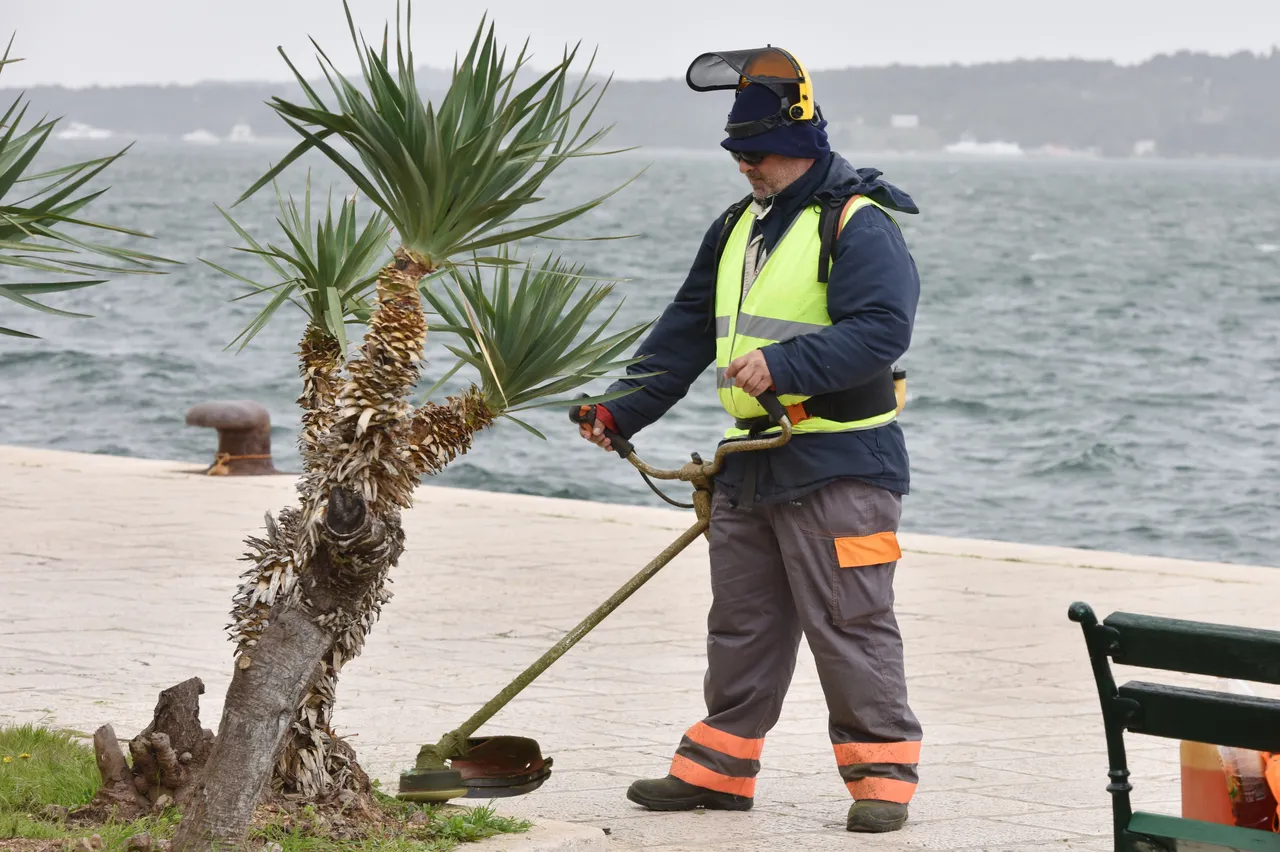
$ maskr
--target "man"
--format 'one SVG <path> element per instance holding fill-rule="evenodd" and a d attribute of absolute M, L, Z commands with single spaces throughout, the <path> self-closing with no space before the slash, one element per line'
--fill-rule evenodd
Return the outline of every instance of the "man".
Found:
<path fill-rule="evenodd" d="M 640 388 L 595 410 L 594 426 L 581 425 L 582 436 L 609 450 L 606 428 L 628 438 L 661 417 L 715 361 L 721 401 L 735 421 L 726 438 L 758 434 L 771 426 L 755 397 L 772 388 L 787 405 L 795 431 L 789 443 L 773 450 L 730 455 L 716 482 L 710 530 L 712 605 L 708 620 L 707 716 L 684 734 L 666 778 L 634 782 L 627 798 L 651 810 L 750 809 L 765 735 L 775 724 L 791 680 L 802 632 L 811 647 L 829 709 L 829 730 L 840 774 L 855 800 L 846 817 L 849 831 L 880 832 L 902 828 L 916 784 L 922 730 L 908 704 L 901 638 L 892 608 L 901 495 L 908 493 L 908 459 L 895 401 L 892 367 L 908 348 L 919 292 L 915 263 L 889 210 L 918 213 L 909 196 L 882 180 L 875 169 L 856 170 L 829 148 L 823 119 L 787 120 L 805 96 L 803 86 L 778 87 L 775 74 L 764 83 L 740 80 L 723 144 L 752 188 L 749 208 L 738 205 L 711 223 L 686 280 L 639 351 L 648 356 L 629 371 L 656 375 L 621 380 L 610 389 Z M 823 273 L 820 208 L 831 208 L 844 226 L 830 242 L 829 272 Z"/>

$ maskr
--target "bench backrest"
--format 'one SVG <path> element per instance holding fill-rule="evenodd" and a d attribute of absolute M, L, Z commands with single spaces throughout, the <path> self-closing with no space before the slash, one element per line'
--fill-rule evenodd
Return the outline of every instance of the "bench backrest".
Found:
<path fill-rule="evenodd" d="M 1104 620 L 1103 625 L 1114 632 L 1108 654 L 1116 664 L 1276 684 L 1280 684 L 1280 632 L 1116 612 Z M 1280 753 L 1280 701 L 1132 681 L 1118 689 L 1119 699 L 1139 705 L 1124 726 L 1134 733 Z"/>
<path fill-rule="evenodd" d="M 1133 814 L 1129 801 L 1130 784 L 1123 738 L 1124 732 L 1280 753 L 1280 700 L 1135 681 L 1116 687 L 1109 663 L 1280 685 L 1280 632 L 1116 612 L 1100 623 L 1089 606 L 1078 602 L 1069 609 L 1069 617 L 1082 625 L 1100 698 L 1108 744 L 1116 849 L 1156 848 L 1149 840 L 1160 837 L 1169 848 L 1238 849 L 1280 851 L 1280 835 L 1148 814 Z"/>

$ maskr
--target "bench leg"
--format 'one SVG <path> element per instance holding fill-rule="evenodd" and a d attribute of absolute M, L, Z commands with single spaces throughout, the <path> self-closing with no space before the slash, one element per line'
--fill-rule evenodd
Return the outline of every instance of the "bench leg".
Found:
<path fill-rule="evenodd" d="M 1131 791 L 1123 733 L 1132 713 L 1129 703 L 1120 698 L 1110 667 L 1108 653 L 1118 638 L 1116 631 L 1098 623 L 1095 613 L 1087 604 L 1075 603 L 1069 609 L 1069 619 L 1081 623 L 1099 696 L 1106 734 L 1109 767 L 1108 776 L 1110 780 L 1106 790 L 1112 795 L 1115 850 L 1125 849 L 1125 834 L 1132 817 L 1132 809 L 1129 795 Z"/>

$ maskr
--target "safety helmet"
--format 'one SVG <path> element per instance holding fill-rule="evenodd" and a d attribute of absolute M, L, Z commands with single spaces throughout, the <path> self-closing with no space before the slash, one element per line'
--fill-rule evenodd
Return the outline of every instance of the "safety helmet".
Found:
<path fill-rule="evenodd" d="M 700 92 L 731 89 L 739 91 L 752 82 L 769 88 L 781 100 L 778 113 L 758 120 L 726 123 L 725 131 L 732 140 L 755 136 L 777 127 L 804 122 L 817 123 L 822 118 L 814 98 L 811 78 L 802 64 L 786 50 L 769 45 L 764 48 L 704 53 L 693 60 L 686 73 L 687 84 L 694 90 Z"/>

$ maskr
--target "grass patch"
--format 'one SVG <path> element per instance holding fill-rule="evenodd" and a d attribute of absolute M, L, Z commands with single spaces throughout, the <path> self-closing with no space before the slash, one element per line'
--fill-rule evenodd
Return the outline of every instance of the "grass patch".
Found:
<path fill-rule="evenodd" d="M 92 748 L 76 739 L 71 733 L 27 724 L 0 727 L 0 814 L 19 812 L 37 812 L 46 805 L 53 804 L 70 807 L 86 804 L 92 799 L 100 784 L 100 777 Z"/>
<path fill-rule="evenodd" d="M 272 821 L 251 829 L 250 839 L 254 844 L 278 844 L 284 852 L 346 852 L 351 849 L 366 852 L 444 852 L 455 849 L 461 844 L 480 840 L 500 834 L 525 832 L 532 826 L 528 821 L 499 816 L 491 806 L 469 808 L 447 805 L 426 805 L 404 802 L 374 791 L 374 801 L 383 819 L 361 827 L 361 838 L 343 837 L 348 831 L 328 821 L 324 813 L 308 807 L 303 807 L 293 819 Z"/>
<path fill-rule="evenodd" d="M 39 817 L 46 805 L 55 804 L 70 809 L 90 802 L 101 783 L 92 748 L 76 738 L 75 733 L 25 725 L 0 728 L 0 852 L 10 848 L 60 850 L 66 842 L 99 835 L 105 852 L 124 852 L 129 837 L 146 831 L 155 840 L 171 838 L 181 818 L 177 809 L 133 822 L 115 822 L 89 827 Z M 449 805 L 424 805 L 400 801 L 374 789 L 371 810 L 361 815 L 336 807 L 303 807 L 287 812 L 275 806 L 260 807 L 249 835 L 251 845 L 278 843 L 284 852 L 447 852 L 464 843 L 502 834 L 526 832 L 532 825 L 526 821 L 500 816 L 489 806 L 466 808 Z"/>
<path fill-rule="evenodd" d="M 50 841 L 50 848 L 62 849 L 66 842 L 97 835 L 102 839 L 104 852 L 124 852 L 129 838 L 144 832 L 150 833 L 153 838 L 171 838 L 181 816 L 176 809 L 171 809 L 161 816 L 147 818 L 131 822 L 113 822 L 93 827 L 68 825 L 36 818 L 28 814 L 0 813 L 0 849 L 4 849 L 4 841 L 15 839 L 42 840 Z"/>
<path fill-rule="evenodd" d="M 355 829 L 312 808 L 303 808 L 291 819 L 275 813 L 267 821 L 256 824 L 249 832 L 249 847 L 278 844 L 284 852 L 448 852 L 463 844 L 501 834 L 527 832 L 530 822 L 499 816 L 488 806 L 468 808 L 446 805 L 415 805 L 379 796 L 377 805 L 387 818 Z M 115 822 L 93 827 L 78 826 L 39 819 L 30 814 L 0 811 L 0 850 L 5 849 L 9 840 L 46 841 L 49 852 L 63 849 L 66 843 L 97 834 L 103 842 L 103 852 L 125 852 L 130 837 L 146 831 L 154 840 L 171 839 L 181 817 L 175 808 L 162 815 L 129 822 Z"/>

